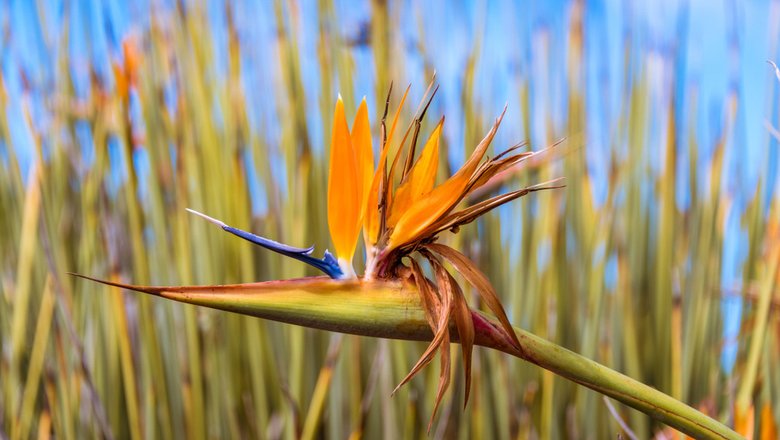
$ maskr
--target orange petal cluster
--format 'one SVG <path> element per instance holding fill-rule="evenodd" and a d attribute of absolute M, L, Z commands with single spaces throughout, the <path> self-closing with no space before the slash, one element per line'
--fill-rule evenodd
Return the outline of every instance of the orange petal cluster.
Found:
<path fill-rule="evenodd" d="M 332 132 L 328 184 L 328 224 L 335 251 L 342 269 L 347 276 L 355 276 L 351 265 L 363 219 L 370 183 L 373 173 L 373 150 L 367 109 L 365 99 L 360 103 L 351 132 L 348 128 L 342 100 L 339 96 L 335 109 Z"/>

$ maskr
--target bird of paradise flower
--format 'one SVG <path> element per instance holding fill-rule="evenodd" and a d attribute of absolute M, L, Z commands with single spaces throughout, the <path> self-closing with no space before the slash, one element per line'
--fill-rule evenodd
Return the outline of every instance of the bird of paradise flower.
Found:
<path fill-rule="evenodd" d="M 328 225 L 336 256 L 326 250 L 322 258 L 313 257 L 314 248 L 292 247 L 233 227 L 197 211 L 189 210 L 229 232 L 265 248 L 311 265 L 329 276 L 330 281 L 321 277 L 230 286 L 156 287 L 120 285 L 125 288 L 194 303 L 251 314 L 249 298 L 258 292 L 296 290 L 314 292 L 349 292 L 354 295 L 377 294 L 389 289 L 402 289 L 414 286 L 432 337 L 429 346 L 398 387 L 402 386 L 431 361 L 438 349 L 441 356 L 441 374 L 432 419 L 449 384 L 450 372 L 450 343 L 453 339 L 461 343 L 465 375 L 465 402 L 469 398 L 472 352 L 477 334 L 516 350 L 521 347 L 498 297 L 487 279 L 468 258 L 453 248 L 436 242 L 441 233 L 452 231 L 503 204 L 532 192 L 559 187 L 550 182 L 510 192 L 458 209 L 462 201 L 496 175 L 537 154 L 533 152 L 519 152 L 520 145 L 516 145 L 487 160 L 483 159 L 504 116 L 505 109 L 462 167 L 440 185 L 435 185 L 439 158 L 439 147 L 444 118 L 438 122 L 416 159 L 415 154 L 422 121 L 436 92 L 429 87 L 413 121 L 406 130 L 388 170 L 388 159 L 401 112 L 409 91 L 408 86 L 388 128 L 386 124 L 391 87 L 380 126 L 381 147 L 378 165 L 375 169 L 369 117 L 365 98 L 359 106 L 350 131 L 341 97 L 336 102 L 332 131 L 328 184 Z M 420 339 L 421 329 L 383 329 L 380 322 L 373 327 L 336 322 L 332 325 L 312 317 L 293 321 L 299 324 L 339 331 L 378 336 Z M 485 321 L 475 328 L 474 315 L 453 275 L 446 270 L 444 259 L 471 284 L 498 321 L 498 327 Z M 366 247 L 366 270 L 361 278 L 356 275 L 352 263 L 361 229 Z M 418 258 L 429 262 L 433 280 L 426 277 Z M 290 296 L 279 300 L 280 306 L 291 303 Z M 284 320 L 285 312 L 275 316 L 265 316 Z M 380 311 L 383 302 L 376 301 Z"/>
<path fill-rule="evenodd" d="M 460 206 L 480 188 L 487 187 L 492 178 L 545 151 L 520 151 L 521 145 L 515 145 L 490 158 L 484 158 L 504 116 L 506 107 L 460 169 L 436 186 L 443 117 L 435 127 L 418 156 L 415 152 L 422 121 L 437 90 L 429 86 L 411 124 L 407 127 L 390 162 L 389 158 L 400 115 L 409 91 L 407 87 L 388 128 L 387 122 L 391 86 L 380 123 L 380 155 L 376 168 L 366 101 L 361 102 L 350 131 L 341 97 L 336 102 L 332 132 L 328 184 L 328 225 L 336 256 L 325 250 L 322 258 L 313 257 L 314 247 L 300 248 L 283 244 L 233 227 L 197 211 L 187 209 L 234 235 L 270 250 L 308 264 L 328 275 L 287 280 L 227 285 L 189 286 L 146 286 L 130 285 L 73 274 L 96 282 L 183 302 L 324 330 L 374 337 L 430 341 L 427 348 L 396 389 L 405 384 L 440 353 L 440 374 L 435 403 L 428 430 L 450 382 L 450 342 L 461 344 L 465 379 L 465 406 L 470 396 L 472 351 L 475 344 L 495 349 L 523 358 L 617 399 L 691 434 L 725 433 L 724 439 L 734 433 L 714 420 L 656 390 L 525 332 L 522 345 L 487 277 L 460 251 L 436 241 L 445 232 L 457 233 L 459 229 L 492 209 L 533 192 L 562 187 L 557 179 L 487 198 L 468 206 Z M 468 305 L 461 287 L 444 262 L 448 263 L 476 292 L 492 316 Z M 361 231 L 365 242 L 366 270 L 362 277 L 355 273 L 352 263 Z M 428 276 L 420 262 L 428 262 Z"/>

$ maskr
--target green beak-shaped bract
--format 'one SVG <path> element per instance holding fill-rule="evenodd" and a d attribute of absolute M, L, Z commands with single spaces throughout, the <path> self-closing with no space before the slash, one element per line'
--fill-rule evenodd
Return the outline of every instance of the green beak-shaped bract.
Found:
<path fill-rule="evenodd" d="M 416 287 L 412 284 L 396 281 L 335 280 L 325 277 L 315 277 L 244 284 L 200 286 L 153 287 L 126 285 L 78 275 L 83 278 L 109 285 L 187 303 L 323 330 L 366 336 L 410 340 L 430 340 L 433 336 L 425 316 Z M 515 328 L 521 347 L 518 351 L 501 331 L 498 322 L 479 311 L 472 311 L 475 333 L 475 344 L 499 350 L 528 361 L 568 379 L 620 401 L 696 438 L 737 439 L 742 437 L 724 425 L 681 402 L 659 391 L 575 353 L 520 329 Z M 453 326 L 451 330 L 452 341 L 457 342 L 457 332 Z"/>

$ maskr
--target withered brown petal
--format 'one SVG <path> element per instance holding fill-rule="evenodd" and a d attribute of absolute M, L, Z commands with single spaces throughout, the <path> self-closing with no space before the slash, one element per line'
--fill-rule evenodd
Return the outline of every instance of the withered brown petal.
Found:
<path fill-rule="evenodd" d="M 444 395 L 450 384 L 450 372 L 451 368 L 450 349 L 450 341 L 449 332 L 445 331 L 444 339 L 440 347 L 440 375 L 434 407 L 427 427 L 427 432 L 429 434 L 436 414 Z"/>
<path fill-rule="evenodd" d="M 452 276 L 448 273 L 449 280 L 454 292 L 454 317 L 458 330 L 462 348 L 462 353 L 464 366 L 465 384 L 464 409 L 468 402 L 470 395 L 472 358 L 475 334 L 471 311 L 461 290 Z"/>
<path fill-rule="evenodd" d="M 427 285 L 427 280 L 424 276 L 421 269 L 416 261 L 410 259 L 416 284 L 418 285 L 418 289 L 423 297 L 423 301 L 429 301 L 436 304 L 430 309 L 436 314 L 433 318 L 436 324 L 434 330 L 434 337 L 424 353 L 412 369 L 393 391 L 394 393 L 402 386 L 410 380 L 424 367 L 432 360 L 436 350 L 443 344 L 445 337 L 449 340 L 449 316 L 451 312 L 451 301 L 445 299 L 439 300 L 431 291 Z"/>
<path fill-rule="evenodd" d="M 461 345 L 464 366 L 465 384 L 465 389 L 464 408 L 467 403 L 470 395 L 471 377 L 471 363 L 475 334 L 474 326 L 470 310 L 461 290 L 454 278 L 449 274 L 439 260 L 433 254 L 423 248 L 421 252 L 431 264 L 436 274 L 437 284 L 439 287 L 440 295 L 446 295 L 451 297 L 453 302 L 453 319 L 455 322 Z"/>
<path fill-rule="evenodd" d="M 452 264 L 455 268 L 477 291 L 484 302 L 496 317 L 512 343 L 518 350 L 522 350 L 521 346 L 504 310 L 503 306 L 500 301 L 495 291 L 486 276 L 467 258 L 463 254 L 448 246 L 436 243 L 432 243 L 425 246 L 430 250 L 440 255 Z"/>

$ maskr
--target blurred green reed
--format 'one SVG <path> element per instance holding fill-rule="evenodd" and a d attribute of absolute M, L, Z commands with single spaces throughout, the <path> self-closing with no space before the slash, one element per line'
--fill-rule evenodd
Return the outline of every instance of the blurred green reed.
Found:
<path fill-rule="evenodd" d="M 228 21 L 228 77 L 214 75 L 212 37 L 204 10 L 195 7 L 152 22 L 141 43 L 135 87 L 144 129 L 131 125 L 128 95 L 95 79 L 86 102 L 76 100 L 67 63 L 59 63 L 52 122 L 43 133 L 27 108 L 24 117 L 36 144 L 34 164 L 25 183 L 12 147 L 0 165 L 0 348 L 0 438 L 240 438 L 405 438 L 424 437 L 439 370 L 430 368 L 391 398 L 389 394 L 425 346 L 421 344 L 335 335 L 130 294 L 63 275 L 66 270 L 141 284 L 213 284 L 296 277 L 312 274 L 304 266 L 221 234 L 183 210 L 193 206 L 233 225 L 297 245 L 328 244 L 325 198 L 327 155 L 313 153 L 312 143 L 328 144 L 329 134 L 314 139 L 304 116 L 316 110 L 327 128 L 337 89 L 353 107 L 352 54 L 330 27 L 335 13 L 330 0 L 320 1 L 318 59 L 321 97 L 315 110 L 304 99 L 296 14 L 281 0 L 274 4 L 281 80 L 274 105 L 282 123 L 278 145 L 251 126 L 241 87 L 240 46 L 233 21 Z M 720 185 L 737 96 L 728 96 L 731 109 L 712 161 L 705 167 L 691 166 L 687 182 L 679 182 L 674 145 L 684 143 L 694 164 L 699 164 L 697 138 L 675 139 L 675 102 L 663 108 L 649 99 L 646 71 L 624 72 L 631 77 L 613 142 L 630 145 L 627 152 L 606 157 L 611 171 L 606 203 L 596 206 L 580 139 L 586 123 L 581 73 L 582 23 L 574 18 L 569 33 L 568 111 L 564 133 L 548 132 L 550 144 L 560 135 L 575 134 L 551 161 L 525 170 L 507 183 L 515 187 L 566 175 L 568 188 L 514 203 L 513 218 L 522 219 L 522 248 L 515 262 L 499 233 L 505 227 L 494 213 L 453 239 L 486 270 L 516 324 L 673 395 L 731 425 L 734 402 L 755 409 L 755 433 L 766 432 L 780 415 L 780 358 L 777 281 L 778 205 L 772 205 L 768 223 L 759 188 L 743 219 L 750 245 L 742 292 L 721 292 L 719 279 L 725 219 L 731 206 Z M 453 368 L 453 394 L 446 399 L 431 435 L 437 438 L 613 438 L 622 428 L 600 395 L 504 355 L 477 349 L 472 399 L 462 411 L 462 371 Z M 380 1 L 371 6 L 376 101 L 381 103 L 390 80 L 402 84 L 404 59 L 390 56 L 398 17 Z M 734 376 L 725 375 L 719 363 L 722 338 L 720 300 L 723 295 L 742 295 L 747 309 Z M 473 86 L 482 44 L 477 40 L 467 63 L 462 98 L 466 152 L 475 146 L 493 115 L 481 113 Z M 648 142 L 650 114 L 666 114 L 669 122 L 660 174 L 650 169 L 656 147 Z M 664 428 L 643 415 L 613 402 L 620 418 L 642 439 Z M 255 169 L 267 194 L 268 215 L 252 216 L 247 168 Z M 85 165 L 75 134 L 77 124 L 87 124 L 94 140 L 94 162 Z M 109 143 L 117 143 L 126 178 L 114 193 Z M 529 83 L 523 80 L 520 94 L 509 101 L 523 110 L 521 124 L 530 132 Z M 271 175 L 270 151 L 278 154 L 287 170 L 283 190 Z M 131 156 L 140 148 L 147 152 L 150 170 L 141 181 Z M 677 184 L 689 188 L 690 208 L 680 211 L 674 200 Z M 163 86 L 175 83 L 177 100 L 173 114 L 163 102 Z M 616 285 L 604 283 L 609 258 L 617 260 Z M 10 146 L 7 114 L 0 114 L 0 137 Z M 119 78 L 131 79 L 128 57 L 118 66 Z M 549 262 L 539 262 L 542 248 L 550 250 Z"/>

